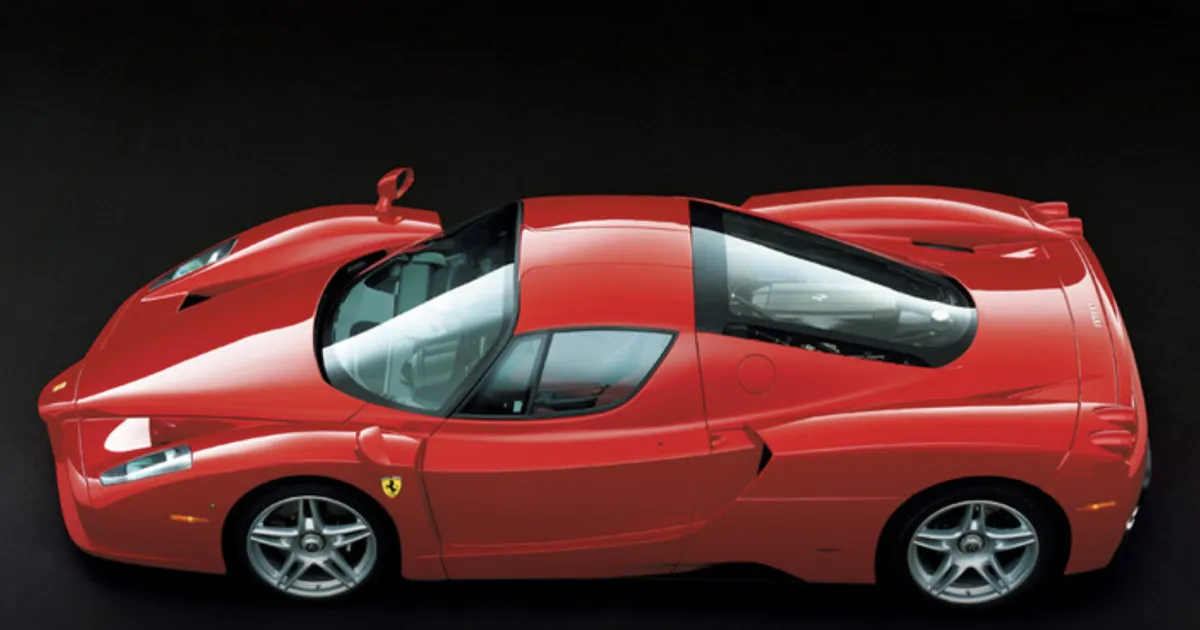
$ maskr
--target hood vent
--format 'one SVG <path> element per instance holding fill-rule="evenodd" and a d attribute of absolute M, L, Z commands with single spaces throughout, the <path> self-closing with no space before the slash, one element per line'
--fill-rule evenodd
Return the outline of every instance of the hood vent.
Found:
<path fill-rule="evenodd" d="M 182 311 L 196 305 L 206 301 L 211 298 L 208 296 L 197 294 L 188 294 L 182 301 L 178 310 Z"/>

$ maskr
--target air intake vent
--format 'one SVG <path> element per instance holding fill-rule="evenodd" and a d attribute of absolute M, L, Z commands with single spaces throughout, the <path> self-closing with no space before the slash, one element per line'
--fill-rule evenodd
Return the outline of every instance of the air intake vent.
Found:
<path fill-rule="evenodd" d="M 913 240 L 913 244 L 920 247 L 967 253 L 974 253 L 973 248 L 950 245 L 926 242 L 921 242 Z"/>
<path fill-rule="evenodd" d="M 194 294 L 188 294 L 181 303 L 178 310 L 182 311 L 196 305 L 208 300 L 209 296 Z"/>
<path fill-rule="evenodd" d="M 771 449 L 764 443 L 762 452 L 758 466 L 757 473 L 761 474 L 771 460 L 773 456 Z"/>

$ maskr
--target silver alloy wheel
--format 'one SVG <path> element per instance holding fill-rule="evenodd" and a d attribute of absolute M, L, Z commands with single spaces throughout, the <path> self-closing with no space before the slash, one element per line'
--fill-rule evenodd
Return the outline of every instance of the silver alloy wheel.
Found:
<path fill-rule="evenodd" d="M 304 495 L 283 499 L 267 507 L 254 519 L 246 537 L 246 548 L 251 566 L 260 579 L 286 593 L 307 598 L 321 598 L 341 594 L 355 587 L 370 574 L 377 561 L 377 541 L 368 520 L 345 503 L 324 496 Z"/>
<path fill-rule="evenodd" d="M 997 599 L 1013 592 L 1028 579 L 1037 564 L 1040 548 L 1038 534 L 1027 517 L 1013 507 L 992 501 L 979 500 L 955 503 L 939 510 L 925 520 L 916 530 L 908 546 L 908 563 L 911 574 L 918 586 L 940 600 L 956 604 L 977 604 Z"/>

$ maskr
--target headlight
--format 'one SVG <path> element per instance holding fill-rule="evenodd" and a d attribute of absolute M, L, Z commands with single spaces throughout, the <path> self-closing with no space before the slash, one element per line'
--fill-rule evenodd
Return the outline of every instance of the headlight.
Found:
<path fill-rule="evenodd" d="M 105 472 L 100 475 L 100 481 L 102 485 L 113 485 L 189 469 L 192 464 L 192 452 L 188 446 L 181 445 L 146 455 L 116 467 Z"/>
<path fill-rule="evenodd" d="M 230 239 L 188 260 L 153 282 L 149 289 L 156 288 L 166 283 L 183 277 L 213 264 L 228 256 L 236 244 L 236 239 Z"/>

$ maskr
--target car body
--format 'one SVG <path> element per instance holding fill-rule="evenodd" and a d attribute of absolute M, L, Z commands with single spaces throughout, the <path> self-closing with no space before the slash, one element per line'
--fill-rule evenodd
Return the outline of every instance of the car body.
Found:
<path fill-rule="evenodd" d="M 372 527 L 371 565 L 395 560 L 408 580 L 604 577 L 679 573 L 723 563 L 760 563 L 809 582 L 869 583 L 885 579 L 891 557 L 914 556 L 934 511 L 968 506 L 952 569 L 986 542 L 968 530 L 1034 531 L 1024 544 L 1042 554 L 987 593 L 989 579 L 930 598 L 955 605 L 999 600 L 1033 571 L 1079 573 L 1107 566 L 1132 524 L 1149 466 L 1145 405 L 1132 349 L 1108 281 L 1065 202 L 1035 203 L 993 193 L 929 186 L 864 186 L 754 196 L 739 206 L 685 197 L 587 196 L 524 199 L 447 231 L 433 212 L 391 205 L 412 181 L 411 170 L 397 169 L 381 180 L 379 204 L 314 208 L 264 224 L 210 249 L 130 296 L 81 360 L 48 383 L 38 403 L 53 446 L 63 518 L 74 543 L 91 554 L 123 562 L 223 574 L 254 548 L 247 510 L 300 497 L 295 527 L 305 524 L 305 496 L 329 499 Z M 366 574 L 349 573 L 307 595 L 348 593 Z M 1017 525 L 997 530 L 979 515 L 1015 506 Z M 303 545 L 296 528 L 267 541 L 295 556 Z M 310 551 L 335 540 L 312 535 Z"/>

